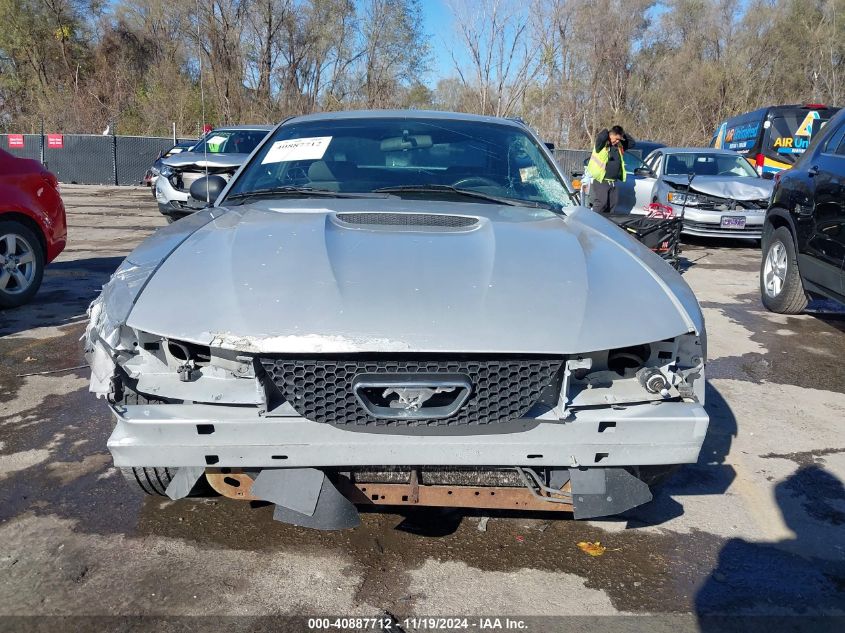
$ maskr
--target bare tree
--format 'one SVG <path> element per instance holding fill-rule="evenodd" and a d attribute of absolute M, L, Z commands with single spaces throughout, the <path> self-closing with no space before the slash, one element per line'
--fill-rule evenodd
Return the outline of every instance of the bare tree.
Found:
<path fill-rule="evenodd" d="M 395 97 L 400 87 L 405 86 L 418 79 L 426 71 L 429 54 L 429 45 L 422 27 L 422 15 L 419 0 L 365 0 L 361 25 L 362 45 L 362 98 L 368 108 L 383 108 L 397 105 Z"/>
<path fill-rule="evenodd" d="M 476 94 L 476 108 L 479 113 L 500 116 L 512 114 L 520 103 L 529 85 L 539 70 L 538 48 L 532 40 L 533 33 L 527 13 L 513 0 L 450 0 L 450 7 L 455 17 L 455 26 L 458 45 L 450 46 L 450 53 L 458 76 L 463 85 Z"/>

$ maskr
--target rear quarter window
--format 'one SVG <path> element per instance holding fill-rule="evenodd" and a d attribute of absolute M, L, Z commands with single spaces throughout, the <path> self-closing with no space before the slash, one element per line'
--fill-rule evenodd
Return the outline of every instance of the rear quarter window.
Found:
<path fill-rule="evenodd" d="M 825 143 L 824 152 L 832 154 L 842 154 L 845 149 L 845 121 L 838 126 L 840 127 L 830 135 Z"/>

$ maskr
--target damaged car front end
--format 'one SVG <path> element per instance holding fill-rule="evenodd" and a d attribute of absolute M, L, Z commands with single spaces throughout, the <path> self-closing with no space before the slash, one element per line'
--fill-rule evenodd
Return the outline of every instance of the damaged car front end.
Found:
<path fill-rule="evenodd" d="M 203 480 L 224 497 L 275 502 L 277 520 L 327 530 L 357 525 L 359 505 L 440 506 L 565 511 L 582 518 L 613 515 L 651 500 L 649 485 L 676 465 L 696 461 L 709 422 L 704 405 L 705 331 L 697 300 L 675 270 L 608 221 L 572 204 L 553 160 L 527 128 L 519 123 L 466 115 L 387 113 L 315 115 L 291 120 L 278 128 L 214 205 L 158 232 L 129 256 L 91 307 L 85 349 L 92 367 L 91 390 L 108 402 L 117 424 L 108 444 L 116 465 L 144 492 L 182 498 Z M 465 174 L 465 139 L 492 148 L 483 176 Z M 267 187 L 268 173 L 285 185 Z"/>
<path fill-rule="evenodd" d="M 683 148 L 661 148 L 649 157 L 649 163 L 657 169 L 658 180 L 655 188 L 654 199 L 673 208 L 677 216 L 683 215 L 683 234 L 697 236 L 716 236 L 725 238 L 760 239 L 766 210 L 773 186 L 772 182 L 759 176 L 744 157 L 727 150 Z"/>

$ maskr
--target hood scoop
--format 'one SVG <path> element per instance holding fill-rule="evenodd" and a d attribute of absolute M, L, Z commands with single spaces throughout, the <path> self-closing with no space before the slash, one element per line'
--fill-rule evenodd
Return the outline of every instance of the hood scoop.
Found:
<path fill-rule="evenodd" d="M 476 217 L 442 214 L 411 213 L 367 212 L 356 212 L 354 213 L 338 213 L 334 216 L 341 224 L 362 225 L 370 227 L 398 227 L 414 229 L 446 229 L 457 230 L 473 228 L 480 223 Z"/>

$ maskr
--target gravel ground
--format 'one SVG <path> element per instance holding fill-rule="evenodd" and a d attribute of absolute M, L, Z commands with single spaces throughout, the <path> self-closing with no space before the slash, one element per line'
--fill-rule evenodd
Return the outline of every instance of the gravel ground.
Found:
<path fill-rule="evenodd" d="M 559 625 L 595 627 L 595 616 L 664 614 L 665 618 L 603 619 L 602 628 L 665 630 L 725 630 L 705 617 L 714 613 L 767 615 L 776 618 L 755 620 L 772 632 L 778 624 L 807 622 L 810 616 L 845 615 L 845 341 L 845 314 L 823 303 L 806 315 L 787 317 L 767 313 L 760 303 L 757 280 L 760 252 L 753 244 L 699 241 L 686 247 L 686 278 L 702 303 L 709 331 L 708 406 L 712 424 L 698 463 L 681 468 L 650 504 L 609 520 L 582 522 L 542 515 L 492 517 L 481 532 L 478 514 L 366 512 L 358 530 L 323 534 L 273 522 L 271 509 L 220 499 L 172 501 L 131 496 L 104 446 L 113 425 L 105 406 L 87 393 L 88 376 L 79 341 L 85 325 L 85 309 L 123 257 L 164 222 L 148 189 L 63 186 L 69 222 L 69 248 L 47 270 L 42 288 L 33 304 L 0 315 L 0 617 L 0 630 L 34 630 L 60 621 L 10 616 L 212 616 L 211 620 L 157 620 L 157 625 L 235 630 L 309 630 L 305 622 L 242 617 L 323 614 L 395 618 L 392 630 L 432 630 L 403 618 L 425 615 L 470 615 L 469 628 L 484 628 L 479 616 L 572 616 L 564 619 L 526 621 L 530 631 L 558 630 Z M 600 541 L 609 548 L 602 557 L 588 557 L 576 547 L 579 541 Z M 109 628 L 153 625 L 154 620 L 109 620 Z M 816 620 L 816 631 L 830 625 L 843 631 L 845 620 Z"/>

